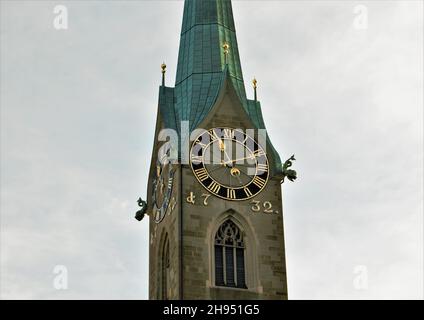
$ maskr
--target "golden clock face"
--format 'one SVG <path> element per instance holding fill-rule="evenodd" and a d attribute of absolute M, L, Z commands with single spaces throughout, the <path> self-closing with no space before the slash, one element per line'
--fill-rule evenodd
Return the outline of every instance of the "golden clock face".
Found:
<path fill-rule="evenodd" d="M 242 130 L 229 128 L 213 128 L 204 132 L 196 138 L 192 146 L 190 154 L 190 162 L 194 175 L 203 187 L 216 196 L 228 200 L 247 200 L 259 194 L 266 186 L 269 176 L 269 167 L 266 153 L 260 145 L 251 137 L 243 132 Z"/>

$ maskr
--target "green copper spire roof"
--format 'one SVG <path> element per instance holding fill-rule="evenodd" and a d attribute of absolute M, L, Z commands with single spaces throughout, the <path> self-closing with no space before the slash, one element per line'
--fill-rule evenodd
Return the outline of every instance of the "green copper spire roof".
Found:
<path fill-rule="evenodd" d="M 246 97 L 235 31 L 231 0 L 186 0 L 185 3 L 180 45 L 175 90 L 177 112 L 180 120 L 189 120 L 191 129 L 195 128 L 212 107 L 219 90 L 223 71 L 227 61 L 229 75 L 243 105 L 247 106 Z M 227 42 L 231 48 L 226 59 L 222 46 Z"/>
<path fill-rule="evenodd" d="M 189 121 L 189 127 L 190 131 L 194 130 L 210 112 L 218 97 L 225 81 L 230 81 L 244 109 L 255 127 L 259 129 L 265 129 L 261 108 L 259 100 L 247 100 L 243 79 L 233 16 L 231 0 L 185 0 L 175 88 L 166 87 L 162 84 L 159 95 L 159 108 L 166 128 L 176 129 L 179 134 L 181 129 L 181 121 Z M 276 166 L 276 172 L 281 170 L 281 162 L 279 157 L 268 138 Z M 224 44 L 229 44 L 228 54 L 225 53 Z"/>

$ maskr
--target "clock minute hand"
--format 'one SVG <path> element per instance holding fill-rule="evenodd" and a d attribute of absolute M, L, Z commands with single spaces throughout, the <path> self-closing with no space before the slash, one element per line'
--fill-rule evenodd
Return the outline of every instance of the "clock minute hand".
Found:
<path fill-rule="evenodd" d="M 225 148 L 223 151 L 225 156 L 226 156 L 229 161 L 224 161 L 224 164 L 227 164 L 232 162 L 230 159 L 230 158 L 225 150 Z"/>
<path fill-rule="evenodd" d="M 232 163 L 248 159 L 253 159 L 256 157 L 253 155 L 250 156 L 242 158 L 237 158 L 239 159 L 230 160 L 223 163 L 225 164 Z M 228 159 L 230 158 L 227 155 Z"/>

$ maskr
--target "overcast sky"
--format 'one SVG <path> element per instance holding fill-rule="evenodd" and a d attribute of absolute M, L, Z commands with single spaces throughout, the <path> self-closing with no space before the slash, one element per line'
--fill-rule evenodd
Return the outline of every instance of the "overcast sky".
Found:
<path fill-rule="evenodd" d="M 168 86 L 174 84 L 183 6 L 183 1 L 1 1 L 1 260 L 0 298 L 73 299 L 148 299 L 148 219 L 138 223 L 134 218 L 137 197 L 146 197 L 147 177 L 152 146 L 160 80 L 160 64 L 165 60 L 168 66 Z M 419 1 L 372 1 L 368 2 L 328 1 L 232 1 L 243 71 L 249 97 L 253 97 L 250 81 L 255 75 L 259 82 L 258 92 L 270 138 L 284 160 L 295 152 L 299 181 L 284 184 L 285 228 L 289 299 L 345 298 L 360 299 L 423 298 L 423 2 Z M 53 8 L 58 4 L 67 5 L 69 15 L 68 30 L 55 30 Z M 54 286 L 54 267 L 64 265 L 68 271 L 68 290 L 57 290 Z M 363 29 L 356 19 L 355 8 L 360 3 L 368 9 L 368 27 Z"/>

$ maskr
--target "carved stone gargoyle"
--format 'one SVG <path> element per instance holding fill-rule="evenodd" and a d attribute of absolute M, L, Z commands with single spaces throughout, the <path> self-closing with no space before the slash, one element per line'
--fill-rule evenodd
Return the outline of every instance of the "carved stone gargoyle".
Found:
<path fill-rule="evenodd" d="M 293 163 L 291 162 L 296 160 L 293 154 L 288 160 L 287 159 L 283 165 L 283 177 L 281 181 L 281 184 L 284 183 L 285 178 L 293 182 L 297 177 L 297 173 L 295 170 L 291 169 L 289 169 L 292 165 Z"/>
<path fill-rule="evenodd" d="M 144 218 L 146 210 L 147 210 L 147 202 L 139 198 L 137 202 L 139 207 L 141 208 L 140 210 L 136 212 L 135 219 L 138 219 L 136 220 L 140 221 Z"/>

